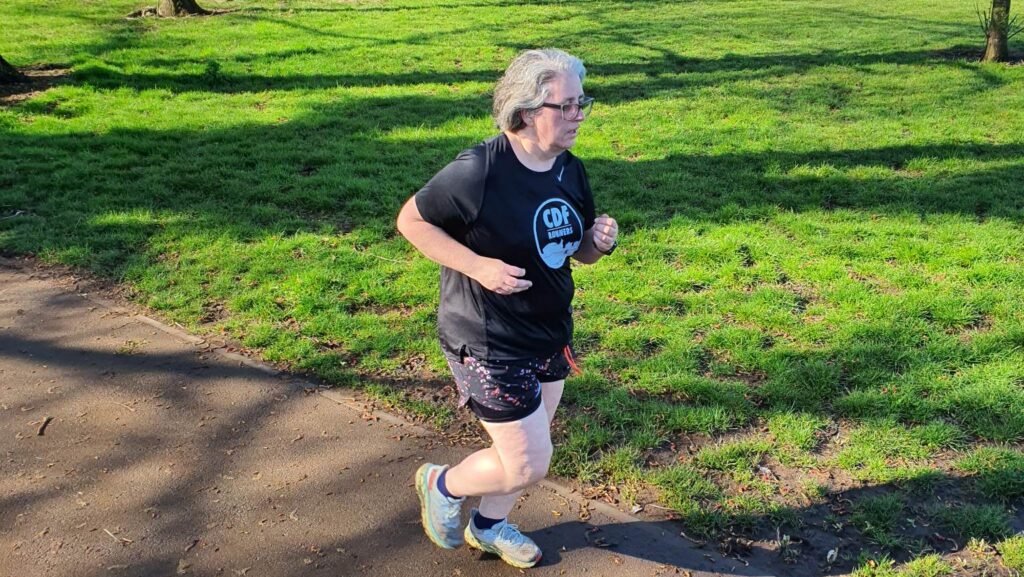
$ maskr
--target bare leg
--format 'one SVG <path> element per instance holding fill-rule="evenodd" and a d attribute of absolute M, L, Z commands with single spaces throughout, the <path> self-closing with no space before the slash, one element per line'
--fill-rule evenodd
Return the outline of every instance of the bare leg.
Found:
<path fill-rule="evenodd" d="M 546 383 L 541 383 L 542 389 L 542 398 L 545 411 L 547 412 L 549 425 L 552 422 L 564 390 L 564 380 L 560 380 Z"/>
<path fill-rule="evenodd" d="M 533 484 L 545 476 L 551 457 L 551 445 L 546 412 L 539 409 L 521 420 L 505 423 L 481 422 L 492 440 L 492 447 L 475 452 L 460 463 L 450 469 L 446 477 L 446 484 L 451 493 L 460 496 L 506 495 Z"/>
<path fill-rule="evenodd" d="M 522 493 L 522 488 L 508 493 L 493 493 L 483 494 L 479 507 L 480 514 L 485 517 L 495 519 L 506 518 L 511 511 Z M 547 421 L 544 432 L 550 446 L 550 426 L 564 389 L 564 380 L 542 383 L 542 404 Z M 461 467 L 473 458 L 472 466 L 486 468 L 493 466 L 493 455 L 485 452 L 492 450 L 499 455 L 499 462 L 502 463 L 499 451 L 493 447 L 474 453 L 457 467 Z M 453 468 L 446 478 L 449 489 L 456 494 L 463 495 L 452 488 L 450 479 Z M 494 423 L 482 423 L 494 440 L 494 434 L 490 431 Z M 547 468 L 545 464 L 544 473 L 546 474 Z M 480 460 L 474 459 L 479 455 Z M 547 458 L 549 463 L 550 453 Z"/>

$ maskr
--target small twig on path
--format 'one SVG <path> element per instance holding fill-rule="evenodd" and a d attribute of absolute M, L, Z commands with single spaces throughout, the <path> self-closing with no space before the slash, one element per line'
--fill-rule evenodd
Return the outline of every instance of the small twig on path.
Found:
<path fill-rule="evenodd" d="M 120 405 L 125 408 L 126 408 L 132 412 L 135 412 L 135 409 L 126 404 L 114 401 L 109 401 L 111 402 Z"/>
<path fill-rule="evenodd" d="M 51 416 L 46 416 L 38 429 L 37 434 L 39 436 L 43 436 L 46 428 L 51 421 L 55 418 Z"/>
<path fill-rule="evenodd" d="M 695 539 L 687 535 L 683 530 L 678 533 L 685 539 L 693 543 L 699 547 L 704 547 L 707 543 L 707 541 Z"/>

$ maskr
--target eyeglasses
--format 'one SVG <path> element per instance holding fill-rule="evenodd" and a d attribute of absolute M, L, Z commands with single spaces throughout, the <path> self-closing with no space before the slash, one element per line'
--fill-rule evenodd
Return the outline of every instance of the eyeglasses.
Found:
<path fill-rule="evenodd" d="M 569 121 L 573 121 L 578 119 L 581 113 L 584 119 L 588 116 L 594 104 L 595 98 L 591 97 L 582 97 L 578 103 L 576 102 L 562 104 L 546 103 L 542 103 L 540 107 L 559 109 L 563 120 Z"/>

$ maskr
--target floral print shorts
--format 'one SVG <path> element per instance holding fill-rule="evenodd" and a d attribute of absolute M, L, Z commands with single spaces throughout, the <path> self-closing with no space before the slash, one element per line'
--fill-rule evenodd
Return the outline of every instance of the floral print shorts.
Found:
<path fill-rule="evenodd" d="M 446 356 L 460 395 L 459 406 L 466 405 L 484 422 L 509 422 L 519 420 L 533 413 L 541 404 L 541 383 L 563 380 L 575 369 L 575 360 L 571 347 L 567 346 L 562 350 L 547 357 L 511 360 L 486 360 L 467 356 L 460 359 L 448 354 Z"/>

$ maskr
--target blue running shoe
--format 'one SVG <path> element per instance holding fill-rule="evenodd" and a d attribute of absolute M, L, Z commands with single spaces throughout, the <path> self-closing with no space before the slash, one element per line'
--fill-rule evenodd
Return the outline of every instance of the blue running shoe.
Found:
<path fill-rule="evenodd" d="M 422 524 L 428 538 L 438 546 L 447 549 L 453 549 L 462 545 L 464 541 L 461 534 L 461 508 L 466 498 L 451 499 L 441 494 L 437 487 L 437 480 L 441 473 L 448 469 L 447 465 L 439 465 L 427 463 L 419 468 L 416 473 L 416 488 L 420 499 Z"/>
<path fill-rule="evenodd" d="M 508 523 L 507 520 L 503 520 L 490 529 L 478 529 L 473 522 L 477 509 L 472 509 L 469 522 L 464 531 L 465 540 L 471 547 L 497 555 L 508 564 L 518 568 L 530 568 L 539 563 L 542 557 L 542 551 L 533 540 L 521 533 L 516 525 Z"/>

